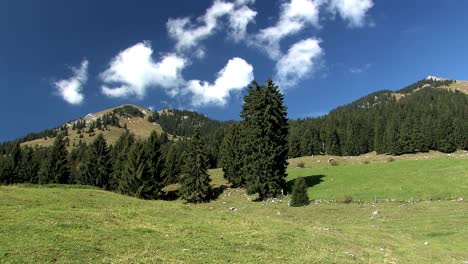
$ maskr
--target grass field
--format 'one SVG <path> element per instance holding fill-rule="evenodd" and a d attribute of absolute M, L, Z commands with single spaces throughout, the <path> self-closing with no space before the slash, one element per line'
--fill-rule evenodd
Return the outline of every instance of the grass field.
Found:
<path fill-rule="evenodd" d="M 290 182 L 297 176 L 325 175 L 308 190 L 312 199 L 341 200 L 343 195 L 351 195 L 355 199 L 374 200 L 373 193 L 382 198 L 405 200 L 412 195 L 416 199 L 426 199 L 426 191 L 437 193 L 443 201 L 407 203 L 403 202 L 375 203 L 320 203 L 301 208 L 287 207 L 288 196 L 276 203 L 254 202 L 242 189 L 227 189 L 214 201 L 202 204 L 186 204 L 181 201 L 146 201 L 99 190 L 76 186 L 0 186 L 0 262 L 26 263 L 49 262 L 72 263 L 94 262 L 111 263 L 344 263 L 463 263 L 468 260 L 468 222 L 467 159 L 452 158 L 417 161 L 403 161 L 302 169 L 292 168 L 288 170 Z M 224 185 L 221 170 L 212 170 L 213 185 Z M 463 197 L 464 201 L 451 201 L 451 197 Z M 377 209 L 381 213 L 372 215 Z"/>

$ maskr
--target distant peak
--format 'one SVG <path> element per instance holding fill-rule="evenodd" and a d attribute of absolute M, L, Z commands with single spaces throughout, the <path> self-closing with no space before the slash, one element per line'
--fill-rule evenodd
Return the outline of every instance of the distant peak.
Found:
<path fill-rule="evenodd" d="M 427 80 L 441 81 L 448 80 L 447 78 L 444 78 L 430 75 L 425 78 Z"/>

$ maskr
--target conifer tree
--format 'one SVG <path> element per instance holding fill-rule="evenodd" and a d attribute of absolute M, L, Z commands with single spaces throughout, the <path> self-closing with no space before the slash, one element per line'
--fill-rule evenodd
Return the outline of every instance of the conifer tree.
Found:
<path fill-rule="evenodd" d="M 120 181 L 120 186 L 122 193 L 127 195 L 134 196 L 140 198 L 151 198 L 147 195 L 152 192 L 148 189 L 152 188 L 152 184 L 148 177 L 149 173 L 148 172 L 147 160 L 145 148 L 144 143 L 140 141 L 136 141 L 131 147 L 128 154 L 128 158 L 124 164 L 121 182 Z"/>
<path fill-rule="evenodd" d="M 140 196 L 145 199 L 156 198 L 158 197 L 164 184 L 162 173 L 164 163 L 160 147 L 160 142 L 155 130 L 150 135 L 146 142 L 145 146 L 146 154 L 146 165 L 148 169 L 148 175 L 142 179 L 140 190 Z"/>
<path fill-rule="evenodd" d="M 170 184 L 178 182 L 181 169 L 182 154 L 183 154 L 180 148 L 181 143 L 179 142 L 175 142 L 170 145 L 170 146 L 165 156 L 164 163 L 163 175 L 165 185 L 166 184 Z"/>
<path fill-rule="evenodd" d="M 269 79 L 264 87 L 254 81 L 248 88 L 248 93 L 244 98 L 243 110 L 241 114 L 245 143 L 242 147 L 242 155 L 244 158 L 243 174 L 246 178 L 246 188 L 249 193 L 258 193 L 261 200 L 279 195 L 285 188 L 286 169 L 287 163 L 288 147 L 287 143 L 288 131 L 287 114 L 283 96 L 276 85 Z"/>
<path fill-rule="evenodd" d="M 234 122 L 229 128 L 223 139 L 220 150 L 220 164 L 224 173 L 224 178 L 230 182 L 233 187 L 239 187 L 244 185 L 244 179 L 242 175 L 242 166 L 243 168 L 241 147 L 242 143 L 241 141 L 242 137 L 240 124 Z"/>
<path fill-rule="evenodd" d="M 111 176 L 112 168 L 111 158 L 107 144 L 104 137 L 101 132 L 94 141 L 90 145 L 88 148 L 88 152 L 81 168 L 82 179 L 85 184 L 92 185 L 105 189 L 109 189 L 110 187 L 109 181 Z"/>
<path fill-rule="evenodd" d="M 62 132 L 56 136 L 53 145 L 49 149 L 46 157 L 41 164 L 39 170 L 40 174 L 39 176 L 39 180 L 41 184 L 53 183 L 57 183 L 61 184 L 68 183 L 69 178 L 70 174 L 70 170 L 67 158 L 68 154 L 66 149 L 66 145 Z"/>
<path fill-rule="evenodd" d="M 34 154 L 35 150 L 32 148 L 28 146 L 27 146 L 23 148 L 22 153 L 22 158 L 19 166 L 18 175 L 18 182 L 29 182 L 33 183 L 36 177 L 39 168 L 39 164 L 35 158 L 34 159 Z"/>
<path fill-rule="evenodd" d="M 123 177 L 123 173 L 124 165 L 128 157 L 129 151 L 131 147 L 135 142 L 135 138 L 134 134 L 127 130 L 119 137 L 117 141 L 114 145 L 112 149 L 111 155 L 113 163 L 112 174 L 110 185 L 110 190 L 116 190 L 122 193 L 124 192 L 123 187 L 121 184 Z"/>
<path fill-rule="evenodd" d="M 208 164 L 204 147 L 204 143 L 200 136 L 200 132 L 197 128 L 190 142 L 186 153 L 180 179 L 181 186 L 179 191 L 182 198 L 189 202 L 194 202 L 194 203 L 206 201 L 209 199 L 211 194 L 210 179 L 207 172 Z"/>
<path fill-rule="evenodd" d="M 294 184 L 292 190 L 292 197 L 290 202 L 290 206 L 296 207 L 308 205 L 309 203 L 309 198 L 308 196 L 306 183 L 304 177 L 298 177 L 294 182 Z"/>

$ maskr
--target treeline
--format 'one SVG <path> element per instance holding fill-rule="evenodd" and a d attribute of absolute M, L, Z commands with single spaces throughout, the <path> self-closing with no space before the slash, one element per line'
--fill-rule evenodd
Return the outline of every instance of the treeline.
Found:
<path fill-rule="evenodd" d="M 383 91 L 371 94 L 346 106 L 337 108 L 324 117 L 290 121 L 289 156 L 293 157 L 322 154 L 339 155 L 357 155 L 374 151 L 381 153 L 396 155 L 434 150 L 448 153 L 460 149 L 468 149 L 468 95 L 458 92 L 453 92 L 441 89 L 433 89 L 427 87 L 402 97 L 398 101 L 393 92 Z M 408 90 L 426 84 L 427 80 L 415 86 L 409 86 Z"/>
<path fill-rule="evenodd" d="M 198 113 L 186 110 L 167 109 L 160 112 L 156 111 L 147 119 L 151 122 L 157 122 L 165 132 L 174 136 L 174 137 L 191 138 L 197 128 L 207 144 L 206 148 L 207 152 L 209 167 L 212 168 L 218 167 L 220 159 L 219 154 L 220 145 L 224 137 L 224 132 L 227 126 L 234 122 L 226 121 L 228 122 L 223 122 L 211 119 Z"/>
<path fill-rule="evenodd" d="M 166 160 L 161 150 L 161 138 L 157 136 L 156 132 L 152 132 L 148 139 L 144 140 L 137 139 L 131 132 L 127 131 L 122 134 L 114 145 L 108 145 L 103 135 L 99 133 L 91 144 L 87 145 L 81 141 L 72 151 L 68 153 L 63 133 L 58 134 L 52 147 L 43 148 L 20 147 L 18 142 L 10 154 L 0 156 L 0 183 L 5 184 L 25 183 L 44 184 L 75 184 L 95 186 L 107 190 L 144 199 L 158 199 L 165 195 L 162 189 L 168 184 L 181 183 L 180 196 L 191 202 L 199 202 L 210 198 L 211 194 L 207 172 L 208 165 L 203 142 L 198 131 L 190 141 L 184 142 L 183 159 L 177 160 L 174 172 L 172 156 Z M 173 146 L 180 146 L 177 142 Z"/>
<path fill-rule="evenodd" d="M 178 195 L 189 202 L 202 202 L 214 197 L 208 174 L 210 152 L 205 141 L 201 136 L 200 129 L 196 128 L 190 138 L 169 142 L 164 137 L 160 137 L 153 131 L 147 140 L 139 140 L 127 129 L 113 145 L 108 145 L 103 135 L 99 133 L 92 143 L 87 145 L 81 141 L 68 153 L 64 130 L 58 134 L 52 146 L 44 148 L 21 147 L 18 141 L 10 153 L 0 156 L 0 183 L 6 184 L 25 183 L 50 184 L 75 184 L 95 186 L 107 190 L 144 199 L 160 199 L 166 195 L 162 188 L 175 182 L 180 185 Z M 249 87 L 241 115 L 242 121 L 231 125 L 228 130 L 228 136 L 224 137 L 220 154 L 226 178 L 233 186 L 246 188 L 249 193 L 258 195 L 260 200 L 274 197 L 282 193 L 286 188 L 287 144 L 288 126 L 283 96 L 270 79 L 265 86 L 254 82 Z"/>

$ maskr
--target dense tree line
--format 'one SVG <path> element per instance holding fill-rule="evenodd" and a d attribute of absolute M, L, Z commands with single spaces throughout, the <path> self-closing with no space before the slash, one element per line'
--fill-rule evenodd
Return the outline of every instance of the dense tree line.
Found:
<path fill-rule="evenodd" d="M 182 141 L 178 143 L 167 143 L 169 156 L 165 157 L 161 149 L 161 139 L 154 130 L 146 140 L 137 139 L 132 133 L 127 130 L 120 137 L 114 145 L 109 145 L 103 135 L 99 134 L 89 146 L 80 141 L 76 147 L 68 154 L 64 133 L 59 133 L 51 147 L 42 148 L 20 147 L 19 142 L 9 153 L 0 156 L 0 184 L 28 183 L 49 184 L 53 183 L 64 184 L 76 184 L 89 185 L 131 196 L 146 199 L 157 199 L 164 196 L 163 188 L 168 184 L 181 183 L 180 195 L 190 202 L 201 202 L 209 199 L 212 195 L 207 174 L 208 166 L 207 162 L 205 144 L 197 132 L 191 141 Z"/>
<path fill-rule="evenodd" d="M 208 163 L 210 168 L 214 168 L 219 166 L 220 157 L 219 156 L 219 151 L 224 135 L 225 128 L 233 122 L 229 121 L 223 122 L 211 119 L 205 116 L 195 112 L 186 110 L 168 109 L 161 111 L 155 111 L 148 119 L 149 122 L 157 122 L 165 132 L 177 137 L 188 138 L 192 137 L 197 129 L 198 130 L 206 143 L 207 155 Z"/>
<path fill-rule="evenodd" d="M 468 149 L 468 95 L 458 92 L 453 92 L 441 89 L 433 89 L 427 87 L 397 99 L 391 91 L 383 91 L 371 94 L 352 103 L 334 110 L 324 117 L 290 121 L 289 156 L 293 157 L 322 154 L 339 155 L 357 155 L 374 151 L 381 153 L 396 155 L 434 150 L 448 153 L 460 149 Z M 405 89 L 414 91 L 416 86 Z M 428 83 L 424 80 L 423 85 Z"/>

